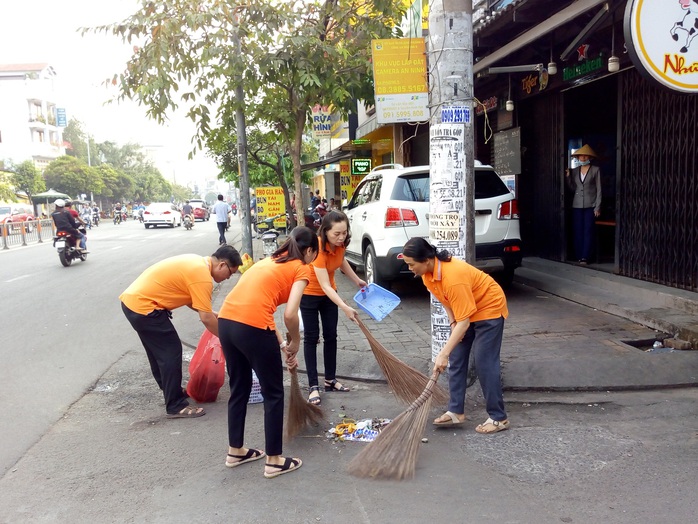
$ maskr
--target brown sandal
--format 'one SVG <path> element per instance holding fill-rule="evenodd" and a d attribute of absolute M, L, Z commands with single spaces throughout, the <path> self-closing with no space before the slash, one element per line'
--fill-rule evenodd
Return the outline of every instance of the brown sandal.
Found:
<path fill-rule="evenodd" d="M 188 418 L 195 418 L 200 417 L 206 414 L 205 410 L 201 407 L 193 406 L 187 406 L 177 413 L 171 414 L 167 414 L 167 419 Z"/>

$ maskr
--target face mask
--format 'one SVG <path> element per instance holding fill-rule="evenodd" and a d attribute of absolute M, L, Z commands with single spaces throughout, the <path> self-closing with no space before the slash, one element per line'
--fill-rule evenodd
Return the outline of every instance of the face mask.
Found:
<path fill-rule="evenodd" d="M 583 166 L 588 165 L 590 164 L 590 160 L 588 160 L 583 162 L 579 160 L 578 165 Z"/>

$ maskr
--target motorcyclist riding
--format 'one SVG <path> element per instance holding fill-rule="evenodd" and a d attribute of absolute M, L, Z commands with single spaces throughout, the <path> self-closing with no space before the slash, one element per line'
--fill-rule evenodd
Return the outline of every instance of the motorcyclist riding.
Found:
<path fill-rule="evenodd" d="M 190 205 L 189 200 L 187 200 L 182 208 L 182 212 L 183 218 L 187 216 L 187 214 L 190 218 L 192 226 L 194 225 L 195 219 L 193 212 L 193 207 Z"/>
<path fill-rule="evenodd" d="M 58 199 L 54 202 L 56 209 L 51 215 L 57 230 L 58 231 L 64 231 L 70 235 L 75 239 L 80 239 L 80 245 L 74 248 L 81 252 L 86 253 L 86 236 L 78 230 L 78 224 L 66 207 L 66 202 L 62 199 Z"/>
<path fill-rule="evenodd" d="M 122 206 L 119 201 L 117 202 L 114 207 L 114 224 L 120 224 L 122 220 Z"/>

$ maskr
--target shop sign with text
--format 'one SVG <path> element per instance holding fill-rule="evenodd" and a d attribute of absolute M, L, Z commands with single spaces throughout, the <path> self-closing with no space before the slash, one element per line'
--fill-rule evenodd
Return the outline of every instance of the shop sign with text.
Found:
<path fill-rule="evenodd" d="M 624 24 L 626 45 L 633 63 L 641 73 L 653 79 L 668 88 L 686 93 L 698 93 L 698 17 L 698 2 L 694 0 L 629 0 L 626 7 Z"/>

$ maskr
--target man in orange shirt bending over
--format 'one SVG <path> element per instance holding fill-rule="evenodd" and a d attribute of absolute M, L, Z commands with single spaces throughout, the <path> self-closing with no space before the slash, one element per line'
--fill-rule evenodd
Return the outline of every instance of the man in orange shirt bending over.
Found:
<path fill-rule="evenodd" d="M 218 337 L 218 326 L 217 313 L 212 311 L 213 280 L 218 283 L 231 277 L 243 263 L 239 254 L 233 246 L 223 245 L 210 257 L 188 254 L 171 257 L 154 264 L 143 272 L 119 297 L 122 303 L 122 310 L 143 343 L 153 376 L 164 394 L 167 418 L 194 418 L 206 414 L 203 408 L 190 406 L 182 386 L 182 344 L 171 320 L 172 310 L 185 305 L 198 312 L 201 321 L 210 332 Z"/>

